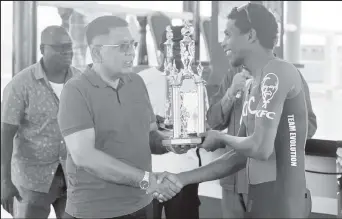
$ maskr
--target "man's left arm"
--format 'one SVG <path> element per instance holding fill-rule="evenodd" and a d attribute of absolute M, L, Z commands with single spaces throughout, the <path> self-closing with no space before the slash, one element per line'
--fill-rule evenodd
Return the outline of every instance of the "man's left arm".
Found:
<path fill-rule="evenodd" d="M 255 122 L 254 133 L 250 136 L 244 138 L 227 135 L 222 133 L 219 136 L 220 141 L 234 148 L 237 152 L 249 157 L 259 160 L 266 160 L 270 157 L 274 150 L 274 143 L 276 136 L 280 119 L 282 114 L 284 102 L 290 92 L 297 92 L 296 88 L 299 88 L 301 82 L 295 68 L 285 63 L 281 63 L 277 62 L 278 66 L 269 66 L 265 71 L 266 73 L 262 80 L 261 87 L 262 98 L 259 103 L 256 109 Z M 268 86 L 263 86 L 264 82 Z"/>
<path fill-rule="evenodd" d="M 310 139 L 313 137 L 316 132 L 317 128 L 317 122 L 315 113 L 313 111 L 311 101 L 309 88 L 307 83 L 302 74 L 300 72 L 300 75 L 302 79 L 304 92 L 305 94 L 305 98 L 308 114 L 308 129 L 307 138 Z"/>
<path fill-rule="evenodd" d="M 160 131 L 158 129 L 156 122 L 152 122 L 150 126 L 149 141 L 151 152 L 153 154 L 158 154 L 156 155 L 164 154 L 169 152 L 162 144 L 162 140 L 166 139 L 166 136 Z"/>

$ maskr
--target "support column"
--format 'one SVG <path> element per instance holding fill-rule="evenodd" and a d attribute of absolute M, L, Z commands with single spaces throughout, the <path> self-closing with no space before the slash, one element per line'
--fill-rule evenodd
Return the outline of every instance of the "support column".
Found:
<path fill-rule="evenodd" d="M 69 19 L 73 12 L 73 9 L 69 8 L 58 8 L 58 13 L 60 16 L 62 20 L 62 24 L 61 26 L 65 28 L 67 30 L 69 30 L 70 25 L 69 24 Z"/>
<path fill-rule="evenodd" d="M 193 10 L 193 8 L 192 1 L 183 1 L 183 12 L 192 12 Z"/>
<path fill-rule="evenodd" d="M 285 53 L 284 59 L 292 63 L 297 64 L 300 62 L 300 45 L 301 23 L 301 1 L 287 1 L 287 17 L 286 22 L 288 27 L 289 27 L 287 31 L 286 32 Z"/>
<path fill-rule="evenodd" d="M 192 1 L 193 7 L 193 22 L 192 22 L 194 29 L 194 37 L 193 35 L 195 42 L 195 63 L 200 62 L 200 33 L 201 35 L 200 24 L 201 20 L 200 15 L 200 1 Z"/>
<path fill-rule="evenodd" d="M 139 16 L 137 18 L 140 25 L 140 37 L 139 50 L 138 65 L 148 65 L 148 60 L 147 47 L 146 38 L 147 28 L 146 30 L 147 22 L 147 17 L 145 16 Z"/>
<path fill-rule="evenodd" d="M 324 52 L 325 56 L 324 61 L 325 63 L 324 82 L 327 88 L 332 91 L 340 86 L 341 76 L 339 71 L 339 67 L 338 44 L 338 39 L 336 34 L 330 33 L 326 38 L 325 50 Z"/>
<path fill-rule="evenodd" d="M 85 31 L 86 23 L 85 16 L 79 13 L 74 10 L 71 15 L 69 19 L 69 32 L 73 42 L 73 50 L 74 54 L 73 58 L 72 65 L 82 71 L 86 68 L 86 58 L 87 44 L 85 35 Z"/>
<path fill-rule="evenodd" d="M 13 51 L 12 74 L 13 76 L 25 68 L 35 63 L 37 58 L 37 1 L 13 1 Z"/>

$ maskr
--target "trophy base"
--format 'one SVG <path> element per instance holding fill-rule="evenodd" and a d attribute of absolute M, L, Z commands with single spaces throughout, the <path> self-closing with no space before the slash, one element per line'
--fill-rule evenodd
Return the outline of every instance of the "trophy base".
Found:
<path fill-rule="evenodd" d="M 167 146 L 184 145 L 191 145 L 195 146 L 201 144 L 203 141 L 204 140 L 200 137 L 191 137 L 189 138 L 168 139 L 164 140 L 163 139 L 162 144 L 163 146 Z"/>

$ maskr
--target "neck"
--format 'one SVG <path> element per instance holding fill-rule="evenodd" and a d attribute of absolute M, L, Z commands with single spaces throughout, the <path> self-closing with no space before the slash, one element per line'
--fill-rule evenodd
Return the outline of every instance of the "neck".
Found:
<path fill-rule="evenodd" d="M 95 72 L 100 75 L 100 77 L 104 80 L 109 82 L 113 82 L 117 79 L 122 75 L 121 73 L 117 73 L 113 74 L 113 72 L 109 73 L 107 69 L 102 65 L 100 64 L 94 63 L 92 67 Z"/>
<path fill-rule="evenodd" d="M 43 66 L 46 76 L 49 80 L 52 79 L 52 80 L 57 79 L 61 77 L 63 77 L 63 79 L 66 75 L 64 74 L 67 74 L 68 68 L 63 68 L 53 64 L 52 62 L 48 62 L 48 61 L 43 59 L 42 62 L 43 62 Z"/>
<path fill-rule="evenodd" d="M 254 78 L 256 78 L 260 77 L 262 73 L 261 70 L 267 65 L 269 61 L 275 58 L 274 54 L 273 54 L 272 50 L 261 50 L 263 51 L 258 51 L 250 52 L 249 56 L 244 60 L 244 64 L 247 69 Z"/>

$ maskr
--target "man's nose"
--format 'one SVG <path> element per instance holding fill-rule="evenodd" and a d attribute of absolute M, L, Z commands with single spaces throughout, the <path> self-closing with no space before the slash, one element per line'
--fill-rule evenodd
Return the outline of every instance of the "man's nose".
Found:
<path fill-rule="evenodd" d="M 125 54 L 128 56 L 133 56 L 134 58 L 135 54 L 136 49 L 132 46 L 130 46 L 127 50 Z"/>
<path fill-rule="evenodd" d="M 226 44 L 224 39 L 220 44 L 223 49 Z"/>

